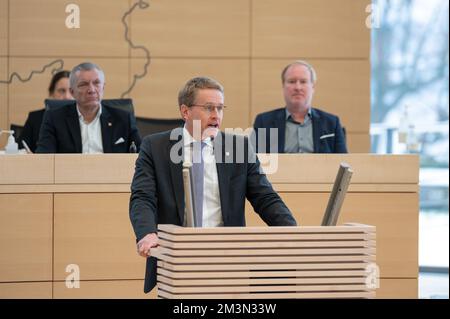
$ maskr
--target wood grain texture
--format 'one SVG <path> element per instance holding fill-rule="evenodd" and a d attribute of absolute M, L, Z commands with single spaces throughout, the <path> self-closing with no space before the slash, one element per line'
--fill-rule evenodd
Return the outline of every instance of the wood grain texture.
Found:
<path fill-rule="evenodd" d="M 199 76 L 206 76 L 214 78 L 224 86 L 224 102 L 227 107 L 225 111 L 221 127 L 223 130 L 228 127 L 239 127 L 245 129 L 249 126 L 250 121 L 249 116 L 249 86 L 249 61 L 245 59 L 216 58 L 210 59 L 186 59 L 176 58 L 172 59 L 160 58 L 154 58 L 151 63 L 149 71 L 151 75 L 138 82 L 131 95 L 135 105 L 136 114 L 143 117 L 156 118 L 180 118 L 178 102 L 178 93 L 189 79 Z M 138 73 L 143 67 L 145 60 L 141 59 L 131 59 L 131 74 Z"/>
<path fill-rule="evenodd" d="M 259 57 L 301 57 L 342 58 L 368 58 L 370 47 L 369 42 L 365 40 L 370 36 L 370 31 L 366 26 L 365 21 L 368 15 L 365 11 L 366 6 L 370 4 L 370 0 L 347 0 L 344 6 L 342 2 L 322 0 L 317 1 L 299 0 L 288 0 L 284 1 L 270 0 L 252 1 L 252 11 L 253 15 L 252 26 L 252 55 Z"/>
<path fill-rule="evenodd" d="M 9 129 L 9 125 L 10 123 L 8 117 L 8 99 L 7 95 L 8 85 L 6 84 L 0 83 L 0 129 Z M 7 66 L 8 61 L 7 58 L 1 56 L 1 51 L 0 52 L 0 81 L 7 81 L 8 77 Z M 0 137 L 0 149 L 3 149 L 6 144 L 7 138 L 3 133 Z M 5 0 L 1 0 L 0 4 L 4 4 Z M 0 44 L 1 49 L 2 51 L 4 47 Z"/>
<path fill-rule="evenodd" d="M 340 224 L 357 220 L 362 223 L 377 226 L 377 261 L 382 277 L 400 278 L 405 277 L 418 278 L 418 193 L 401 193 L 397 194 L 381 193 L 366 194 L 362 193 L 348 193 L 343 204 L 338 222 Z M 299 225 L 320 225 L 328 201 L 329 193 L 280 193 L 281 197 L 292 212 Z M 250 205 L 247 205 L 246 221 L 248 226 L 263 226 L 264 222 L 256 214 L 251 211 Z"/>
<path fill-rule="evenodd" d="M 0 0 L 0 58 L 3 57 L 7 56 L 8 52 L 8 0 Z M 4 80 L 3 74 L 1 74 L 0 79 Z"/>
<path fill-rule="evenodd" d="M 0 283 L 0 299 L 52 299 L 52 282 L 26 282 L 4 283 Z"/>
<path fill-rule="evenodd" d="M 50 194 L 0 194 L 0 252 L 0 282 L 25 281 L 48 281 L 52 280 L 52 222 L 53 196 Z"/>
<path fill-rule="evenodd" d="M 53 155 L 47 154 L 20 154 L 14 155 L 3 156 L 0 158 L 1 162 L 0 169 L 0 184 L 6 185 L 11 184 L 19 185 L 24 184 L 53 184 L 54 180 L 54 159 Z"/>
<path fill-rule="evenodd" d="M 65 271 L 67 264 L 77 264 L 80 268 L 81 280 L 143 279 L 145 266 L 145 259 L 136 254 L 136 244 L 134 234 L 130 225 L 128 213 L 129 194 L 125 193 L 107 194 L 55 194 L 54 205 L 54 280 L 64 280 L 67 275 Z"/>
<path fill-rule="evenodd" d="M 123 16 L 129 8 L 129 0 L 91 2 L 87 0 L 80 0 L 76 2 L 80 9 L 80 29 L 67 29 L 65 22 L 69 13 L 64 12 L 68 3 L 55 0 L 32 1 L 22 0 L 10 1 L 10 54 L 14 56 L 27 56 L 32 57 L 36 56 L 81 57 L 128 57 L 128 44 L 124 39 L 125 28 L 121 21 Z"/>
<path fill-rule="evenodd" d="M 147 10 L 140 10 L 133 15 L 131 24 L 133 42 L 141 44 L 151 49 L 152 56 L 161 57 L 248 57 L 250 53 L 250 0 L 240 0 L 218 1 L 198 0 L 188 1 L 167 0 L 163 1 L 154 1 Z M 133 50 L 131 56 L 141 56 L 143 51 Z"/>
<path fill-rule="evenodd" d="M 85 156 L 81 156 L 72 154 L 55 154 L 55 184 L 125 184 L 130 185 L 134 172 L 134 166 L 137 156 L 136 154 L 98 154 Z M 105 161 L 109 163 L 105 166 Z"/>
<path fill-rule="evenodd" d="M 53 282 L 54 298 L 59 299 L 156 299 L 157 295 L 157 287 L 148 294 L 143 293 L 144 281 L 142 280 L 110 280 L 106 281 L 80 281 L 80 288 L 74 289 L 70 289 L 66 287 L 65 282 Z"/>

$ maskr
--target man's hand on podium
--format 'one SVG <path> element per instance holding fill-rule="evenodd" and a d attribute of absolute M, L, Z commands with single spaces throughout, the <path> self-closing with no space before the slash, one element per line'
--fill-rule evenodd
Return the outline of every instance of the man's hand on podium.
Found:
<path fill-rule="evenodd" d="M 151 256 L 151 248 L 157 247 L 158 245 L 158 237 L 156 233 L 152 233 L 148 234 L 140 240 L 137 244 L 137 251 L 139 255 L 143 257 L 147 257 Z"/>

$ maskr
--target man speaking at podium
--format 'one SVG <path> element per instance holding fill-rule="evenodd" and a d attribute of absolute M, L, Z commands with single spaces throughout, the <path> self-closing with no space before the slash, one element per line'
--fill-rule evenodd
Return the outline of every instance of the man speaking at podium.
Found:
<path fill-rule="evenodd" d="M 179 93 L 178 99 L 180 112 L 185 122 L 184 127 L 146 137 L 142 142 L 131 187 L 130 210 L 130 217 L 137 240 L 137 248 L 139 255 L 147 258 L 147 262 L 144 292 L 150 292 L 156 284 L 156 258 L 151 257 L 151 248 L 158 246 L 157 224 L 165 224 L 186 225 L 183 178 L 182 174 L 183 162 L 189 161 L 192 165 L 193 186 L 197 187 L 194 200 L 196 209 L 195 213 L 199 227 L 236 226 L 245 226 L 245 198 L 249 200 L 254 209 L 269 226 L 295 226 L 296 222 L 291 213 L 260 169 L 260 164 L 246 137 L 226 134 L 219 131 L 225 109 L 224 100 L 224 91 L 222 85 L 213 79 L 204 77 L 190 79 Z M 195 154 L 199 151 L 200 156 Z"/>

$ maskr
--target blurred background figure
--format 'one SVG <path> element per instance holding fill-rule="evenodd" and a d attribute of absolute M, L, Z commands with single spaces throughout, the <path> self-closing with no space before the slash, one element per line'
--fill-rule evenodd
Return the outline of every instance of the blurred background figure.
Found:
<path fill-rule="evenodd" d="M 23 141 L 26 143 L 32 152 L 35 152 L 36 148 L 37 140 L 38 142 L 40 128 L 44 117 L 45 108 L 43 108 L 29 113 L 23 129 L 19 137 L 18 143 L 20 148 L 25 148 Z M 62 100 L 67 99 L 73 99 L 69 89 L 69 80 L 70 72 L 66 70 L 62 70 L 54 74 L 49 85 L 48 92 L 49 98 Z"/>

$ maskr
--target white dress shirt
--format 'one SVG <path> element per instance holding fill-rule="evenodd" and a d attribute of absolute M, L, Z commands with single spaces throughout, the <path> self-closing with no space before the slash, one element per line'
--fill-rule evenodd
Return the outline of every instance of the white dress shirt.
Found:
<path fill-rule="evenodd" d="M 83 116 L 79 110 L 78 106 L 77 104 L 77 109 L 80 127 L 82 144 L 82 153 L 87 154 L 94 154 L 103 153 L 102 135 L 101 128 L 100 116 L 102 112 L 102 108 L 101 105 L 93 121 L 89 123 L 86 123 Z"/>
<path fill-rule="evenodd" d="M 216 163 L 214 153 L 213 144 L 210 137 L 202 141 L 206 144 L 203 149 L 204 171 L 204 185 L 203 210 L 202 227 L 212 227 L 223 226 L 223 221 L 221 209 L 220 196 Z M 184 161 L 192 162 L 192 143 L 196 141 L 184 127 L 183 129 Z"/>

